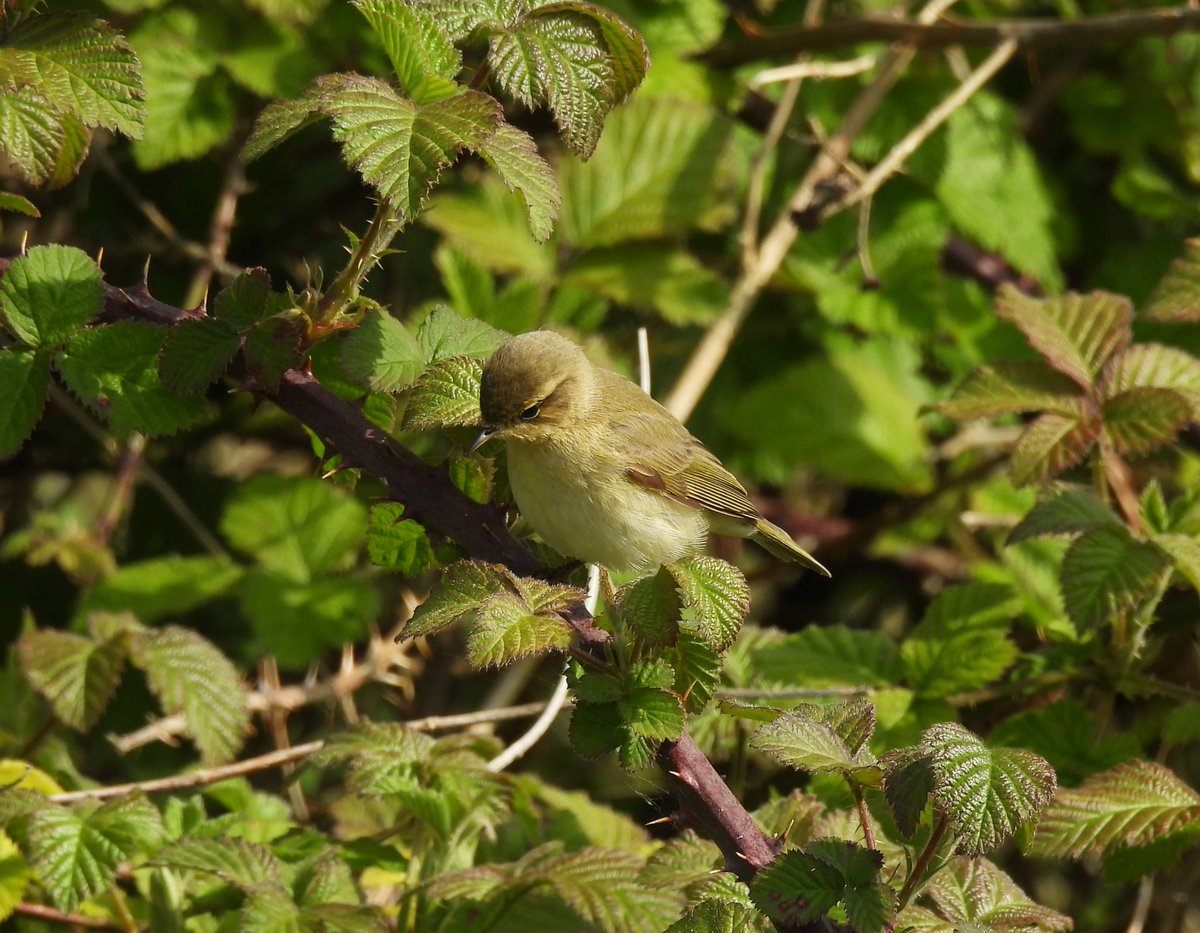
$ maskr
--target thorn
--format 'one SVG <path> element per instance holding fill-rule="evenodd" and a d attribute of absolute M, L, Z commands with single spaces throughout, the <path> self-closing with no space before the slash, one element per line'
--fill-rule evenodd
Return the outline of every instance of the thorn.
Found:
<path fill-rule="evenodd" d="M 647 827 L 673 822 L 673 818 L 670 816 L 664 816 L 659 818 L 658 818 L 644 824 Z"/>
<path fill-rule="evenodd" d="M 735 855 L 740 858 L 744 861 L 749 862 L 749 860 L 747 856 L 739 851 L 735 851 Z"/>
<path fill-rule="evenodd" d="M 142 278 L 142 283 L 148 287 L 148 279 L 151 261 L 152 256 L 148 254 L 144 264 Z"/>
<path fill-rule="evenodd" d="M 29 232 L 27 228 L 22 233 L 20 248 L 20 255 L 25 257 L 27 251 Z"/>
<path fill-rule="evenodd" d="M 668 770 L 668 774 L 682 781 L 684 779 L 681 773 L 672 770 Z"/>
<path fill-rule="evenodd" d="M 344 460 L 342 462 L 323 473 L 321 479 L 329 479 L 346 470 L 354 468 L 349 463 Z"/>
<path fill-rule="evenodd" d="M 98 268 L 102 266 L 102 263 L 104 255 L 104 248 L 105 247 L 101 246 L 98 251 L 97 256 L 95 261 Z"/>

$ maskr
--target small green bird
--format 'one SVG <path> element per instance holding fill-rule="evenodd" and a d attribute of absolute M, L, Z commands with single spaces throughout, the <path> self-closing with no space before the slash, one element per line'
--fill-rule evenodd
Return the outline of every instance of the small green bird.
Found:
<path fill-rule="evenodd" d="M 509 481 L 520 513 L 547 544 L 566 556 L 616 569 L 646 569 L 702 551 L 709 532 L 754 540 L 773 555 L 831 576 L 826 568 L 791 539 L 785 531 L 762 517 L 737 479 L 673 415 L 626 378 L 592 364 L 575 344 L 551 331 L 537 331 L 513 337 L 497 349 L 483 370 L 479 404 L 485 427 L 471 450 L 496 437 L 507 444 Z"/>

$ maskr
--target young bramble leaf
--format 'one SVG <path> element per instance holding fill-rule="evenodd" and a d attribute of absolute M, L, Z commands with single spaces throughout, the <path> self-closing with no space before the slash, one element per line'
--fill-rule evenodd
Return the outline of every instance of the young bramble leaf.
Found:
<path fill-rule="evenodd" d="M 921 749 L 929 757 L 934 777 L 933 797 L 946 815 L 957 836 L 956 852 L 976 856 L 998 846 L 1015 833 L 1020 826 L 1036 818 L 1054 795 L 1056 780 L 1053 768 L 1041 757 L 1020 749 L 990 748 L 978 737 L 957 723 L 940 723 L 930 727 L 922 736 Z"/>
<path fill-rule="evenodd" d="M 1114 613 L 1128 614 L 1137 611 L 1156 588 L 1163 573 L 1169 569 L 1169 560 L 1158 547 L 1148 542 L 1136 540 L 1123 526 L 1106 526 L 1089 531 L 1076 539 L 1066 553 L 1061 570 L 1062 593 L 1066 609 L 1073 622 L 1082 629 L 1104 625 Z"/>
<path fill-rule="evenodd" d="M 1194 536 L 1172 533 L 1156 534 L 1152 538 L 1153 543 L 1170 558 L 1175 569 L 1200 593 L 1200 542 Z"/>
<path fill-rule="evenodd" d="M 535 239 L 541 243 L 549 239 L 561 205 L 562 197 L 554 171 L 540 154 L 533 138 L 523 131 L 506 122 L 502 122 L 483 143 L 478 152 L 495 169 L 510 191 L 519 193 L 527 209 L 530 231 Z"/>
<path fill-rule="evenodd" d="M 265 320 L 251 329 L 245 338 L 243 354 L 248 374 L 257 384 L 270 391 L 277 391 L 284 374 L 287 370 L 300 366 L 304 360 L 303 346 L 305 323 L 298 317 L 275 317 Z"/>
<path fill-rule="evenodd" d="M 1200 360 L 1178 348 L 1152 343 L 1140 343 L 1129 347 L 1114 358 L 1102 378 L 1100 389 L 1103 399 L 1113 399 L 1132 389 L 1152 388 L 1173 390 L 1188 400 L 1192 408 L 1193 420 L 1200 417 Z"/>
<path fill-rule="evenodd" d="M 169 391 L 158 376 L 158 357 L 166 332 L 165 328 L 138 321 L 122 321 L 78 333 L 71 339 L 59 364 L 62 375 L 69 387 L 85 402 L 107 413 L 110 426 L 119 434 L 137 431 L 150 435 L 170 435 L 188 426 L 204 413 L 206 403 L 203 398 L 182 396 Z"/>
<path fill-rule="evenodd" d="M 242 272 L 226 287 L 217 293 L 213 306 L 213 317 L 232 325 L 237 331 L 243 331 L 264 320 L 272 312 L 271 303 L 272 293 L 270 277 L 264 268 L 251 268 Z"/>
<path fill-rule="evenodd" d="M 78 248 L 56 245 L 32 247 L 26 255 L 13 259 L 0 282 L 0 314 L 14 334 L 28 347 L 54 349 L 100 313 L 103 288 L 100 270 L 94 261 Z"/>
<path fill-rule="evenodd" d="M 880 761 L 884 771 L 884 794 L 898 828 L 905 838 L 911 838 L 915 832 L 934 786 L 934 777 L 931 759 L 919 747 L 901 749 L 885 754 Z"/>
<path fill-rule="evenodd" d="M 1100 436 L 1102 422 L 1099 417 L 1086 414 L 1082 407 L 1074 415 L 1066 415 L 1050 412 L 1039 416 L 1023 432 L 1012 454 L 1010 467 L 1014 484 L 1023 485 L 1055 475 L 1080 462 Z"/>
<path fill-rule="evenodd" d="M 427 364 L 434 364 L 450 358 L 463 356 L 481 359 L 486 357 L 508 338 L 508 334 L 480 320 L 463 317 L 447 307 L 438 306 L 421 322 L 417 335 L 417 340 Z"/>
<path fill-rule="evenodd" d="M 717 558 L 706 556 L 695 556 L 664 566 L 665 570 L 675 579 L 682 608 L 680 628 L 697 636 L 714 651 L 723 651 L 734 642 L 750 607 L 750 592 L 744 576 L 737 568 Z"/>
<path fill-rule="evenodd" d="M 412 576 L 424 570 L 433 560 L 432 548 L 424 528 L 418 523 L 410 519 L 402 519 L 403 506 L 395 502 L 384 502 L 371 507 L 367 532 L 367 552 L 372 563 L 405 576 Z"/>
<path fill-rule="evenodd" d="M 202 393 L 221 376 L 240 348 L 241 340 L 235 328 L 225 321 L 206 318 L 182 320 L 170 328 L 163 343 L 158 362 L 158 373 L 163 384 L 171 391 L 186 395 Z"/>
<path fill-rule="evenodd" d="M 695 714 L 704 710 L 720 682 L 722 670 L 722 657 L 692 633 L 684 632 L 678 638 L 672 658 L 672 665 L 675 671 L 674 692 L 682 697 L 687 712 Z"/>
<path fill-rule="evenodd" d="M 53 12 L 25 18 L 5 39 L 5 68 L 9 82 L 38 87 L 56 108 L 73 115 L 88 126 L 102 126 L 139 139 L 144 126 L 143 93 L 139 62 L 122 35 L 104 21 L 82 13 Z"/>
<path fill-rule="evenodd" d="M 622 698 L 618 704 L 622 717 L 632 734 L 653 740 L 665 740 L 678 738 L 683 727 L 683 710 L 678 698 L 665 690 L 649 687 L 633 687 Z"/>
<path fill-rule="evenodd" d="M 569 734 L 572 747 L 580 756 L 589 759 L 597 758 L 617 748 L 626 738 L 627 732 L 623 718 L 616 702 L 593 703 L 581 701 L 572 711 Z"/>
<path fill-rule="evenodd" d="M 41 185 L 51 178 L 60 155 L 66 144 L 66 137 L 62 113 L 33 87 L 28 85 L 18 88 L 0 87 L 0 125 L 3 129 L 6 157 L 16 171 L 31 185 Z M 6 194 L 7 199 L 19 196 Z"/>
<path fill-rule="evenodd" d="M 829 772 L 848 772 L 871 764 L 874 760 L 868 751 L 852 751 L 834 727 L 822 718 L 822 711 L 810 704 L 785 713 L 774 721 L 761 726 L 751 739 L 751 745 L 786 765 L 814 773 Z"/>
<path fill-rule="evenodd" d="M 666 933 L 739 933 L 754 929 L 760 915 L 757 911 L 747 906 L 726 900 L 706 899 L 690 909 L 677 921 L 667 928 Z"/>
<path fill-rule="evenodd" d="M 1124 391 L 1106 400 L 1102 408 L 1103 432 L 1117 453 L 1139 456 L 1145 454 L 1173 440 L 1178 432 L 1193 418 L 1194 411 L 1192 401 L 1173 389 L 1150 387 L 1135 387 Z"/>
<path fill-rule="evenodd" d="M 958 857 L 950 860 L 946 867 L 935 874 L 925 890 L 942 915 L 952 922 L 946 927 L 916 927 L 921 930 L 988 930 L 1020 930 L 1032 933 L 1066 933 L 1074 927 L 1071 918 L 1033 902 L 1008 875 L 986 859 Z"/>
<path fill-rule="evenodd" d="M 676 581 L 665 567 L 654 574 L 640 578 L 620 588 L 615 595 L 611 608 L 624 626 L 637 638 L 648 646 L 668 646 L 676 643 L 680 634 L 679 623 L 683 607 Z"/>
<path fill-rule="evenodd" d="M 487 597 L 478 608 L 475 624 L 467 640 L 467 656 L 472 665 L 478 668 L 502 666 L 520 658 L 566 649 L 570 643 L 573 628 L 559 616 L 532 612 L 522 598 L 510 593 L 500 593 Z"/>
<path fill-rule="evenodd" d="M 754 658 L 755 667 L 762 677 L 777 683 L 817 686 L 843 684 L 858 686 L 891 686 L 904 676 L 904 668 L 897 645 L 880 632 L 857 630 L 835 625 L 826 627 L 811 626 L 757 652 Z"/>
<path fill-rule="evenodd" d="M 410 384 L 419 376 L 424 365 L 424 357 L 416 339 L 403 324 L 384 309 L 368 310 L 353 331 L 348 334 L 342 345 L 340 359 L 342 371 L 351 380 L 373 392 L 394 392 Z"/>
<path fill-rule="evenodd" d="M 1128 346 L 1131 340 L 1132 308 L 1127 299 L 1098 291 L 1089 295 L 1068 294 L 1060 297 L 1038 300 L 1025 295 L 1012 286 L 1006 285 L 1000 289 L 996 313 L 1020 328 L 1032 346 L 1044 356 L 1051 366 L 1069 376 L 1084 389 L 1091 387 L 1104 367 L 1114 355 Z"/>
<path fill-rule="evenodd" d="M 1049 535 L 1073 535 L 1103 527 L 1115 527 L 1121 524 L 1120 519 L 1090 488 L 1079 486 L 1064 486 L 1034 506 L 1009 535 L 1006 544 L 1011 545 L 1027 540 Z"/>
<path fill-rule="evenodd" d="M 1095 717 L 1080 704 L 1072 700 L 1062 700 L 1046 707 L 1019 712 L 999 724 L 989 735 L 989 744 L 1022 747 L 1042 755 L 1054 768 L 1062 784 L 1074 786 L 1096 772 L 1105 770 L 1122 761 L 1139 756 L 1142 752 L 1140 743 L 1132 733 L 1124 732 L 1104 735 Z"/>
<path fill-rule="evenodd" d="M 844 906 L 851 929 L 857 933 L 878 933 L 895 910 L 895 893 L 878 879 L 883 857 L 879 852 L 863 848 L 851 842 L 832 838 L 813 841 L 803 849 L 786 852 L 757 874 L 751 885 L 751 896 L 760 909 L 778 923 L 789 925 L 806 923 L 829 913 L 840 901 Z"/>
<path fill-rule="evenodd" d="M 0 211 L 10 211 L 23 214 L 30 217 L 38 218 L 42 215 L 37 208 L 28 198 L 11 192 L 0 191 Z M 10 159 L 14 158 L 10 151 Z"/>
<path fill-rule="evenodd" d="M 280 862 L 265 846 L 240 838 L 216 837 L 212 838 L 190 838 L 184 839 L 160 851 L 151 860 L 151 864 L 181 870 L 199 871 L 214 875 L 229 884 L 247 890 L 264 883 L 278 883 L 281 876 Z"/>
<path fill-rule="evenodd" d="M 424 603 L 418 608 L 401 633 L 402 639 L 436 634 L 478 610 L 481 603 L 494 593 L 515 590 L 514 578 L 506 568 L 477 561 L 461 561 L 450 565 Z"/>
<path fill-rule="evenodd" d="M 49 388 L 50 358 L 48 354 L 16 348 L 0 350 L 0 458 L 4 458 L 18 449 L 30 436 L 41 417 Z"/>
<path fill-rule="evenodd" d="M 1043 856 L 1079 858 L 1089 855 L 1108 854 L 1125 847 L 1143 846 L 1176 834 L 1196 831 L 1200 826 L 1200 795 L 1162 764 L 1132 759 L 1093 777 L 1078 789 L 1063 788 L 1042 816 L 1033 844 L 1033 852 Z"/>
<path fill-rule="evenodd" d="M 444 32 L 435 13 L 419 5 L 396 0 L 355 0 L 354 5 L 367 20 L 385 48 L 401 86 L 412 100 L 420 104 L 428 103 L 456 94 L 459 88 L 453 80 L 461 67 L 461 54 L 449 36 Z"/>
<path fill-rule="evenodd" d="M 437 362 L 427 369 L 410 389 L 403 419 L 405 430 L 428 430 L 436 427 L 475 426 L 480 423 L 479 388 L 484 364 L 472 357 L 459 356 Z"/>
<path fill-rule="evenodd" d="M 55 905 L 61 910 L 68 911 L 107 888 L 115 878 L 119 864 L 144 851 L 155 848 L 161 839 L 162 825 L 158 811 L 143 795 L 133 795 L 97 806 L 85 804 L 72 808 L 57 806 L 40 808 L 30 817 L 28 828 L 30 862 Z"/>
<path fill-rule="evenodd" d="M 129 650 L 128 634 L 120 632 L 102 640 L 93 640 L 73 633 L 54 630 L 39 630 L 27 634 L 18 641 L 17 646 L 24 674 L 34 688 L 45 697 L 59 718 L 74 729 L 85 730 L 93 726 L 107 706 L 118 686 Z"/>
<path fill-rule="evenodd" d="M 1180 323 L 1200 321 L 1200 239 L 1190 239 L 1185 244 L 1185 255 L 1173 261 L 1167 273 L 1157 287 L 1143 310 L 1144 315 L 1153 320 Z"/>
<path fill-rule="evenodd" d="M 950 400 L 937 405 L 937 409 L 948 417 L 960 420 L 983 418 L 1033 411 L 1051 411 L 1066 415 L 1076 413 L 1080 396 L 1079 386 L 1065 375 L 1039 361 L 1001 363 L 976 369 L 955 391 Z"/>

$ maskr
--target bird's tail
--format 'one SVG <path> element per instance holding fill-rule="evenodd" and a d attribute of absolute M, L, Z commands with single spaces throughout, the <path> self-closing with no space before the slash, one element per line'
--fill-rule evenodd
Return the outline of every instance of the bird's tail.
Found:
<path fill-rule="evenodd" d="M 783 560 L 800 564 L 828 577 L 832 577 L 830 571 L 794 541 L 787 532 L 765 519 L 759 518 L 756 523 L 754 532 L 750 537 L 774 556 Z"/>

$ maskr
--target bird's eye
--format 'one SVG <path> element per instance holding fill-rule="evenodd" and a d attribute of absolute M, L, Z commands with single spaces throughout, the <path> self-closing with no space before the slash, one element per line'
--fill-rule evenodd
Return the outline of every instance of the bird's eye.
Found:
<path fill-rule="evenodd" d="M 537 403 L 530 406 L 520 413 L 520 418 L 525 421 L 530 421 L 535 419 L 539 415 L 540 407 Z"/>

